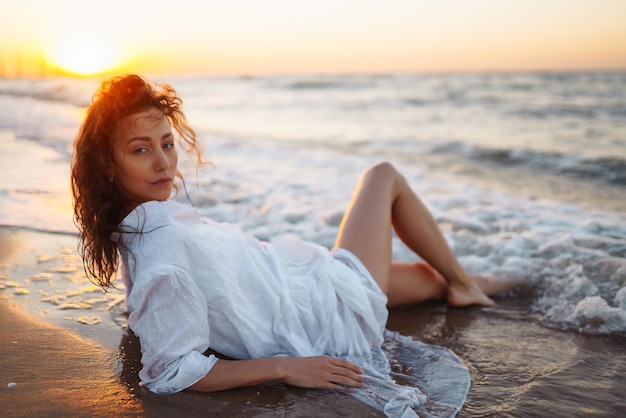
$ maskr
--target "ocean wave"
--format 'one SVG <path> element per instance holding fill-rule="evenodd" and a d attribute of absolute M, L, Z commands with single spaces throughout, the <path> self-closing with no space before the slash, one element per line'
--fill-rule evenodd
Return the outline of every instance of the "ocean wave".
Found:
<path fill-rule="evenodd" d="M 39 226 L 41 227 L 25 225 L 21 223 L 17 224 L 10 222 L 0 221 L 0 228 L 7 228 L 11 229 L 29 231 L 55 235 L 72 236 L 78 237 L 79 233 L 77 230 L 61 229 Z"/>
<path fill-rule="evenodd" d="M 370 88 L 377 84 L 377 82 L 388 79 L 391 76 L 385 75 L 370 75 L 364 74 L 362 75 L 329 75 L 280 77 L 266 79 L 270 82 L 267 86 L 281 88 L 289 90 L 306 90 L 347 89 L 351 90 L 356 89 Z"/>
<path fill-rule="evenodd" d="M 626 186 L 626 159 L 616 156 L 586 157 L 574 154 L 568 154 L 553 152 L 546 152 L 524 149 L 505 149 L 474 146 L 457 142 L 451 142 L 434 146 L 431 152 L 435 153 L 459 155 L 472 160 L 505 166 L 512 166 L 561 175 L 579 179 L 594 180 L 617 186 Z"/>
<path fill-rule="evenodd" d="M 591 103 L 587 104 L 563 104 L 543 106 L 539 107 L 518 109 L 507 112 L 507 114 L 527 119 L 546 119 L 548 120 L 558 118 L 573 118 L 583 120 L 588 120 L 599 119 L 605 116 L 613 118 L 622 118 L 626 117 L 626 104 L 622 103 L 609 104 L 600 106 L 596 103 Z"/>
<path fill-rule="evenodd" d="M 486 274 L 497 280 L 511 280 L 525 283 L 522 287 L 513 291 L 510 297 L 526 299 L 526 309 L 547 327 L 590 334 L 613 334 L 626 335 L 626 222 L 622 217 L 599 213 L 586 213 L 576 207 L 556 202 L 522 199 L 516 200 L 505 196 L 491 195 L 469 189 L 451 199 L 435 200 L 435 215 L 438 222 L 448 229 L 448 239 L 464 267 L 472 274 Z"/>
<path fill-rule="evenodd" d="M 95 81 L 85 81 L 81 82 L 73 79 L 60 79 L 0 79 L 0 95 L 10 96 L 17 98 L 28 98 L 37 100 L 61 102 L 80 107 L 87 107 L 91 102 L 91 95 L 95 85 Z"/>

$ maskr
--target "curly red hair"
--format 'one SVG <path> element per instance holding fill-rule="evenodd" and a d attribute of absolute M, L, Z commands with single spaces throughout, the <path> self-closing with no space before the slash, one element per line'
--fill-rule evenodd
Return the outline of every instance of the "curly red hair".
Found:
<path fill-rule="evenodd" d="M 152 108 L 157 108 L 167 117 L 185 151 L 196 156 L 198 166 L 202 163 L 202 150 L 194 131 L 189 125 L 181 109 L 182 101 L 171 86 L 164 84 L 152 84 L 139 75 L 125 75 L 104 81 L 94 96 L 83 123 L 75 140 L 71 176 L 75 222 L 80 232 L 79 250 L 88 278 L 103 287 L 111 286 L 119 264 L 118 252 L 121 241 L 112 239 L 113 233 L 119 232 L 119 225 L 131 207 L 130 203 L 118 189 L 115 182 L 110 181 L 110 174 L 113 163 L 113 143 L 121 118 Z M 177 172 L 178 177 L 183 177 Z"/>

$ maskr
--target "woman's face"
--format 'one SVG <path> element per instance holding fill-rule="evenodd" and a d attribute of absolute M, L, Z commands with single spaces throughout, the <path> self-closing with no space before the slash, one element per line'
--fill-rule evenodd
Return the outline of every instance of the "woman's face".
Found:
<path fill-rule="evenodd" d="M 164 201 L 170 197 L 177 169 L 177 152 L 174 145 L 174 139 L 169 121 L 161 111 L 155 108 L 150 109 L 130 115 L 120 120 L 116 136 L 113 141 L 114 161 L 111 174 L 121 193 L 127 197 L 135 206 L 151 200 Z"/>

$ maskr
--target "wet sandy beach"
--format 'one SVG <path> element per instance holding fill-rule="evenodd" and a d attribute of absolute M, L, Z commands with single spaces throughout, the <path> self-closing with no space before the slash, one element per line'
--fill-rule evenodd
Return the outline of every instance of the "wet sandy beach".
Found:
<path fill-rule="evenodd" d="M 55 264 L 41 259 L 43 254 L 51 257 L 75 247 L 76 237 L 5 228 L 0 228 L 0 300 L 0 402 L 3 416 L 142 416 L 167 417 L 177 414 L 188 416 L 379 416 L 383 415 L 349 396 L 336 393 L 308 390 L 279 385 L 258 386 L 210 394 L 188 392 L 166 396 L 151 394 L 141 387 L 137 378 L 140 362 L 139 346 L 135 337 L 116 322 L 120 312 L 91 309 L 56 312 L 58 305 L 42 302 L 41 289 L 46 283 L 35 282 L 31 277 L 55 269 Z M 593 336 L 554 330 L 542 326 L 534 316 L 527 314 L 526 295 L 533 289 L 521 289 L 515 293 L 498 298 L 499 307 L 452 309 L 439 303 L 391 310 L 388 328 L 427 342 L 448 347 L 463 359 L 471 372 L 473 385 L 460 417 L 592 416 L 603 417 L 623 416 L 626 412 L 626 338 L 617 336 Z M 90 324 L 74 321 L 81 314 L 101 317 L 100 322 Z M 80 261 L 71 256 L 69 264 L 80 270 Z M 21 296 L 15 293 L 20 288 L 30 290 L 30 295 Z M 61 272 L 49 280 L 61 280 Z M 59 264 L 68 265 L 67 260 L 58 260 Z M 9 390 L 8 383 L 17 383 Z"/>

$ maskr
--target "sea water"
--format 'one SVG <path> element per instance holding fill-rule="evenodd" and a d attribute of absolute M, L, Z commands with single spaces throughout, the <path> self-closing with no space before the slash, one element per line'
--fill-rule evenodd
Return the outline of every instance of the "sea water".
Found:
<path fill-rule="evenodd" d="M 205 158 L 214 163 L 197 172 L 191 161 L 181 156 L 180 166 L 186 180 L 186 194 L 182 189 L 175 199 L 195 205 L 206 217 L 233 223 L 265 241 L 291 234 L 331 247 L 343 213 L 358 177 L 366 168 L 384 159 L 397 165 L 432 212 L 464 267 L 470 272 L 490 275 L 499 280 L 519 280 L 525 284 L 512 295 L 523 301 L 522 307 L 543 326 L 582 333 L 626 335 L 626 90 L 625 72 L 539 73 L 326 75 L 246 77 L 154 77 L 173 85 L 183 99 L 185 112 L 205 145 Z M 75 235 L 68 179 L 73 140 L 99 79 L 0 79 L 0 226 Z M 119 311 L 120 298 L 92 300 L 94 315 L 82 318 L 88 322 L 98 315 L 96 306 Z M 418 259 L 395 238 L 394 257 L 405 260 Z M 42 263 L 56 263 L 54 268 L 64 267 L 63 256 L 43 257 Z"/>

